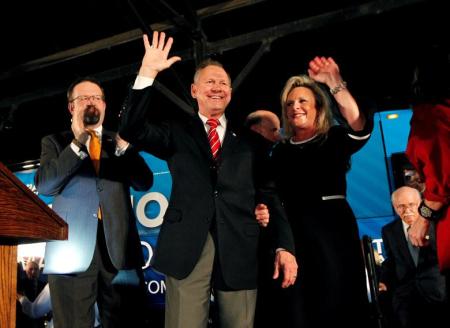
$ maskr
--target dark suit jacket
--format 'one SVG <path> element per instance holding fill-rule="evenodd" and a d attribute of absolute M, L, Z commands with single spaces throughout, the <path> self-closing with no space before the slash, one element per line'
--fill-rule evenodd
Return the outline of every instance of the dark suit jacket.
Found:
<path fill-rule="evenodd" d="M 153 268 L 178 279 L 183 279 L 191 273 L 199 259 L 208 233 L 212 227 L 216 233 L 216 254 L 219 259 L 223 277 L 227 286 L 234 289 L 256 289 L 257 261 L 257 251 L 259 227 L 255 219 L 254 210 L 258 201 L 269 203 L 275 195 L 270 191 L 262 193 L 255 168 L 258 164 L 258 156 L 250 138 L 244 134 L 236 134 L 228 124 L 218 164 L 213 161 L 204 126 L 197 114 L 187 115 L 179 120 L 167 120 L 158 122 L 146 123 L 146 113 L 154 87 L 149 87 L 143 90 L 132 90 L 123 109 L 120 135 L 131 142 L 142 146 L 151 153 L 167 161 L 172 177 L 173 183 L 169 205 L 165 214 L 153 260 Z M 294 245 L 291 231 L 286 217 L 271 215 L 271 223 L 278 232 L 278 247 L 282 247 L 294 253 Z"/>
<path fill-rule="evenodd" d="M 445 278 L 440 274 L 438 266 L 434 225 L 430 225 L 430 235 L 429 246 L 420 248 L 418 264 L 416 268 L 408 247 L 401 220 L 397 219 L 382 227 L 382 236 L 387 259 L 382 264 L 381 281 L 385 283 L 392 292 L 393 302 L 394 308 L 396 302 L 403 302 L 411 296 L 418 293 L 422 296 L 424 300 L 431 303 L 436 302 L 442 302 L 445 298 Z"/>
<path fill-rule="evenodd" d="M 112 133 L 103 130 L 101 160 L 99 176 L 97 176 L 89 156 L 81 160 L 70 146 L 73 134 L 69 132 L 47 136 L 42 139 L 41 164 L 36 174 L 35 181 L 38 192 L 44 195 L 54 196 L 52 207 L 68 224 L 69 237 L 67 241 L 53 241 L 47 243 L 45 258 L 45 272 L 64 274 L 82 272 L 87 269 L 92 259 L 96 242 L 98 220 L 97 213 L 100 203 L 102 210 L 102 219 L 106 243 L 110 258 L 116 269 L 138 268 L 141 264 L 142 252 L 137 231 L 135 218 L 131 206 L 129 189 L 130 185 L 137 190 L 147 190 L 153 184 L 153 175 L 142 157 L 130 147 L 125 154 L 119 157 L 114 155 L 115 147 L 115 141 Z"/>

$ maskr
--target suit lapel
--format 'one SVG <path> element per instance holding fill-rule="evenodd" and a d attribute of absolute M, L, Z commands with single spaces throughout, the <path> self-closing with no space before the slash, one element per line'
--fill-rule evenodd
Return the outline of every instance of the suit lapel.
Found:
<path fill-rule="evenodd" d="M 421 247 L 419 250 L 419 264 L 424 261 L 429 261 L 432 257 L 433 259 L 433 253 L 436 254 L 436 250 L 435 231 L 435 227 L 433 223 L 431 223 L 429 227 L 428 233 L 430 237 L 429 241 L 429 245 L 425 247 Z"/>
<path fill-rule="evenodd" d="M 401 219 L 397 219 L 396 223 L 393 228 L 395 229 L 395 235 L 400 236 L 403 238 L 398 238 L 398 242 L 399 250 L 404 258 L 408 259 L 408 263 L 411 267 L 415 268 L 414 260 L 413 259 L 409 249 L 408 242 L 404 233 L 403 226 Z"/>
<path fill-rule="evenodd" d="M 200 118 L 196 114 L 189 123 L 187 127 L 187 132 L 192 136 L 196 143 L 201 153 L 208 159 L 212 161 L 212 155 L 208 141 L 206 131 Z"/>
<path fill-rule="evenodd" d="M 116 144 L 115 141 L 115 136 L 113 132 L 103 129 L 102 135 L 101 154 L 101 158 L 107 158 L 111 156 L 115 151 Z"/>
<path fill-rule="evenodd" d="M 228 157 L 233 152 L 235 148 L 238 144 L 238 138 L 235 132 L 233 132 L 232 128 L 228 126 L 225 135 L 223 143 L 221 152 L 221 156 L 222 160 Z"/>
<path fill-rule="evenodd" d="M 208 140 L 206 131 L 204 127 L 203 123 L 197 115 L 192 118 L 191 122 L 187 125 L 188 132 L 193 138 L 196 142 L 201 152 L 205 157 L 211 161 L 213 161 L 209 143 Z M 220 166 L 220 162 L 225 158 L 231 154 L 239 143 L 238 141 L 238 137 L 228 123 L 223 142 L 221 146 L 220 153 L 218 161 Z"/>

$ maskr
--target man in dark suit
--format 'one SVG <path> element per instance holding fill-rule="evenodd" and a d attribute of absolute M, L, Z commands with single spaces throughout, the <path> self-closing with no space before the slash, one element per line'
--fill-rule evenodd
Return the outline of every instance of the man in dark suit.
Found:
<path fill-rule="evenodd" d="M 259 268 L 257 301 L 255 315 L 255 327 L 263 327 L 278 326 L 280 318 L 275 314 L 278 309 L 283 307 L 280 301 L 281 294 L 279 289 L 278 282 L 271 279 L 273 268 L 273 252 L 270 233 L 270 229 L 261 229 L 258 251 L 258 258 Z M 272 112 L 267 110 L 259 109 L 248 114 L 245 120 L 245 127 L 257 133 L 258 144 L 264 154 L 270 157 L 273 148 L 282 138 L 280 131 L 280 121 L 277 115 Z M 261 226 L 268 226 L 269 219 L 259 222 Z M 262 171 L 270 168 L 262 167 Z M 268 172 L 261 172 L 263 174 Z"/>
<path fill-rule="evenodd" d="M 130 200 L 130 185 L 137 190 L 148 190 L 153 182 L 153 175 L 142 157 L 124 140 L 103 128 L 106 106 L 103 89 L 95 79 L 85 78 L 76 81 L 70 86 L 67 93 L 69 110 L 72 116 L 72 131 L 46 136 L 42 140 L 41 164 L 37 172 L 35 180 L 37 189 L 40 194 L 54 196 L 52 207 L 68 224 L 69 237 L 67 241 L 47 242 L 44 272 L 48 273 L 55 327 L 94 327 L 94 305 L 97 300 L 103 327 L 122 327 L 119 317 L 121 302 L 116 282 L 120 270 L 120 280 L 126 276 L 129 282 L 139 284 L 141 280 L 142 252 Z"/>
<path fill-rule="evenodd" d="M 153 267 L 166 275 L 166 327 L 207 327 L 211 286 L 218 305 L 220 327 L 253 327 L 257 279 L 257 251 L 259 228 L 255 216 L 255 207 L 260 202 L 269 205 L 272 200 L 277 200 L 273 192 L 260 188 L 255 169 L 258 159 L 249 136 L 234 132 L 224 114 L 226 108 L 231 99 L 231 82 L 229 76 L 220 63 L 208 60 L 198 66 L 191 87 L 191 94 L 198 104 L 198 112 L 176 119 L 146 122 L 146 110 L 151 107 L 150 100 L 155 90 L 151 86 L 157 74 L 181 59 L 177 57 L 167 58 L 174 39 L 170 38 L 166 42 L 164 33 L 154 32 L 151 46 L 147 36 L 144 36 L 145 53 L 139 73 L 123 111 L 120 132 L 124 138 L 144 147 L 153 154 L 167 161 L 172 177 L 173 183 L 169 206 L 165 214 L 153 260 Z M 283 270 L 283 288 L 292 285 L 295 281 L 297 266 L 293 252 L 294 248 L 292 234 L 286 217 L 273 214 L 277 211 L 271 209 L 271 225 L 275 227 L 277 238 L 275 246 L 278 250 L 275 262 L 275 277 Z"/>
<path fill-rule="evenodd" d="M 389 291 L 392 296 L 392 307 L 395 318 L 398 322 L 395 326 L 404 327 L 438 327 L 438 323 L 443 321 L 443 307 L 446 301 L 444 277 L 440 274 L 437 259 L 436 244 L 434 226 L 430 228 L 429 235 L 427 235 L 428 243 L 426 247 L 414 247 L 408 237 L 408 229 L 419 217 L 418 208 L 421 201 L 420 193 L 416 189 L 405 186 L 396 190 L 392 195 L 392 204 L 400 219 L 391 222 L 382 228 L 382 238 L 387 259 L 382 263 L 380 282 L 380 291 Z"/>

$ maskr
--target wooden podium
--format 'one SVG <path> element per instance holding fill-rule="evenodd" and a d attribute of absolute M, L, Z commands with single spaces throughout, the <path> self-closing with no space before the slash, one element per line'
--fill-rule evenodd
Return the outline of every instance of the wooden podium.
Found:
<path fill-rule="evenodd" d="M 36 195 L 30 190 L 5 166 L 0 161 L 0 328 L 11 328 L 15 327 L 16 319 L 16 299 L 17 277 L 17 245 L 25 243 L 39 242 L 51 240 L 63 240 L 68 238 L 68 229 L 67 224 Z"/>

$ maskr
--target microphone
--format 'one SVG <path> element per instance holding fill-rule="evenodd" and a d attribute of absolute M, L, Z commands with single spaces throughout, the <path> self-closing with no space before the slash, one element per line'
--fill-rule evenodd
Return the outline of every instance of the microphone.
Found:
<path fill-rule="evenodd" d="M 87 126 L 90 125 L 94 125 L 98 123 L 100 119 L 100 112 L 95 105 L 88 105 L 85 110 L 83 119 L 83 123 Z"/>

